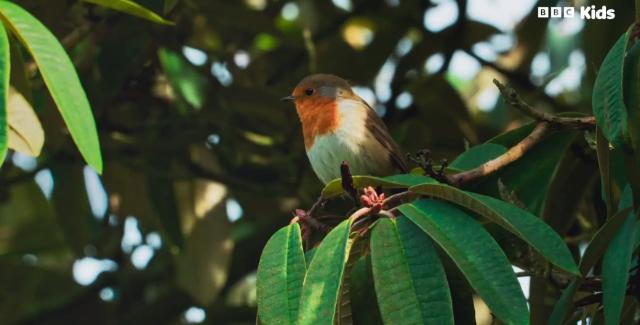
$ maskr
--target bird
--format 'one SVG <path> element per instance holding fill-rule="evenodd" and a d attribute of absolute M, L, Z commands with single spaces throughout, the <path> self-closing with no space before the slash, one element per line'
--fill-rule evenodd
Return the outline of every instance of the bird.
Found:
<path fill-rule="evenodd" d="M 305 149 L 313 171 L 324 185 L 341 176 L 340 167 L 342 163 L 346 162 L 352 175 L 386 176 L 399 172 L 404 173 L 408 171 L 404 158 L 384 123 L 371 106 L 353 91 L 349 83 L 340 77 L 329 74 L 312 74 L 302 79 L 295 87 L 290 96 L 283 97 L 282 100 L 293 101 L 302 127 Z"/>

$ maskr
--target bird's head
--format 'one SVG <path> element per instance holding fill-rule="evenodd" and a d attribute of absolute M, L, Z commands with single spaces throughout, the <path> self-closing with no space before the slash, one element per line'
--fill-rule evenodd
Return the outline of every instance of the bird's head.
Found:
<path fill-rule="evenodd" d="M 341 99 L 347 99 L 356 96 L 352 90 L 348 82 L 341 78 L 330 74 L 315 74 L 304 78 L 297 85 L 290 96 L 284 97 L 283 100 L 290 100 L 294 102 L 299 115 L 305 115 L 311 112 L 334 109 L 336 102 Z"/>

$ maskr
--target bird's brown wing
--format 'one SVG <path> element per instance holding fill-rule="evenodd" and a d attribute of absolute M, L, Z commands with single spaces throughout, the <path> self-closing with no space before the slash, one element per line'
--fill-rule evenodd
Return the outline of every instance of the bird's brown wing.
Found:
<path fill-rule="evenodd" d="M 389 157 L 392 165 L 402 172 L 405 173 L 409 171 L 403 155 L 401 153 L 396 143 L 391 137 L 387 128 L 381 118 L 376 114 L 375 110 L 368 105 L 365 100 L 359 99 L 368 107 L 366 125 L 367 129 L 370 130 L 375 139 L 389 152 Z"/>

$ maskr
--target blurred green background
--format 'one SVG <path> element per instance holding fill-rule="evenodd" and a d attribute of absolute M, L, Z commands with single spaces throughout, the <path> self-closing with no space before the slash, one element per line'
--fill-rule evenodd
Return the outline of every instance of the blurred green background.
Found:
<path fill-rule="evenodd" d="M 305 157 L 300 126 L 292 104 L 279 102 L 303 76 L 315 72 L 332 73 L 349 80 L 356 91 L 380 113 L 405 153 L 428 147 L 437 158 L 452 158 L 466 149 L 527 121 L 525 117 L 504 106 L 491 80 L 495 77 L 515 87 L 531 103 L 542 110 L 590 112 L 591 87 L 606 51 L 633 20 L 630 0 L 560 2 L 559 5 L 605 5 L 616 10 L 615 20 L 538 19 L 536 7 L 557 5 L 558 1 L 508 0 L 371 0 L 298 1 L 148 0 L 136 1 L 177 24 L 166 26 L 73 0 L 15 0 L 39 19 L 67 46 L 93 107 L 106 166 L 102 176 L 84 166 L 36 70 L 27 62 L 24 66 L 33 89 L 32 100 L 46 133 L 45 148 L 38 159 L 11 152 L 0 172 L 0 324 L 180 324 L 184 323 L 255 324 L 255 272 L 262 247 L 273 232 L 289 222 L 294 208 L 308 208 L 315 200 L 321 188 Z"/>

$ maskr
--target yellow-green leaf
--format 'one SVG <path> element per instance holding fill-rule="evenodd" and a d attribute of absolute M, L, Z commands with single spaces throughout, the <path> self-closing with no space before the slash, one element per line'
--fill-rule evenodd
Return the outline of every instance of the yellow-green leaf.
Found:
<path fill-rule="evenodd" d="M 345 220 L 333 229 L 324 239 L 316 251 L 308 269 L 307 274 L 304 280 L 297 324 L 302 325 L 332 325 L 336 319 L 335 314 L 345 270 L 345 265 L 348 259 L 350 247 L 350 242 L 349 237 L 351 225 L 351 220 Z"/>
<path fill-rule="evenodd" d="M 295 324 L 297 317 L 300 298 L 306 267 L 304 254 L 302 246 L 300 228 L 298 224 L 292 224 L 277 231 L 266 244 L 260 259 L 257 274 L 257 298 L 259 318 L 266 324 Z"/>
<path fill-rule="evenodd" d="M 85 161 L 98 172 L 102 172 L 102 160 L 95 122 L 89 102 L 71 60 L 62 46 L 52 33 L 38 20 L 18 5 L 8 1 L 0 1 L 0 18 L 11 30 L 29 51 L 38 67 L 45 83 L 68 128 L 70 133 Z"/>
<path fill-rule="evenodd" d="M 132 1 L 126 0 L 81 0 L 83 1 L 91 3 L 112 9 L 145 19 L 156 23 L 168 25 L 174 25 L 174 23 L 170 21 L 166 20 L 157 14 L 150 10 Z"/>

